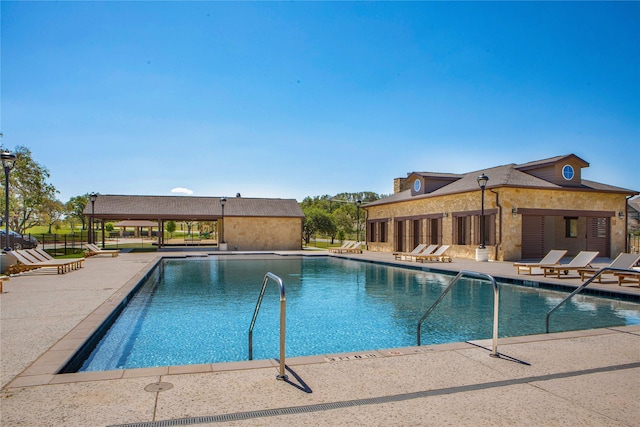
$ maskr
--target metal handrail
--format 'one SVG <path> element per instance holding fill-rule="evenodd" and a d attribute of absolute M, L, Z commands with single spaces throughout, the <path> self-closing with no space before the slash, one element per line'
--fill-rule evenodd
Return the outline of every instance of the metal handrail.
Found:
<path fill-rule="evenodd" d="M 253 330 L 268 281 L 271 279 L 275 281 L 279 286 L 280 292 L 280 356 L 279 361 L 280 365 L 279 374 L 276 378 L 280 380 L 285 380 L 289 377 L 285 373 L 285 349 L 286 315 L 286 303 L 285 288 L 281 278 L 270 272 L 265 274 L 261 290 L 257 304 L 255 308 L 248 335 L 249 343 L 249 360 L 252 360 L 252 355 L 253 349 L 252 340 Z"/>
<path fill-rule="evenodd" d="M 498 333 L 499 294 L 499 289 L 496 280 L 490 275 L 485 273 L 481 273 L 463 270 L 459 272 L 448 286 L 433 304 L 420 319 L 417 326 L 417 345 L 421 346 L 421 325 L 428 316 L 441 301 L 459 279 L 466 276 L 478 279 L 484 279 L 488 280 L 492 283 L 494 291 L 494 320 L 493 331 L 492 352 L 490 355 L 494 357 L 498 357 L 497 347 Z"/>
<path fill-rule="evenodd" d="M 545 325 L 546 333 L 549 333 L 549 321 L 551 314 L 563 305 L 570 299 L 575 295 L 579 293 L 596 279 L 604 273 L 609 272 L 635 272 L 638 270 L 625 269 L 610 267 L 604 267 L 598 271 L 590 278 L 577 288 L 564 299 L 555 307 L 548 312 L 545 318 Z"/>

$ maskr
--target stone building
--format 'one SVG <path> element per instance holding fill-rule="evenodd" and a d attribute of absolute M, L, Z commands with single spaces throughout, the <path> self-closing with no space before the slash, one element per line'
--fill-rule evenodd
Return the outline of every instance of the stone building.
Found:
<path fill-rule="evenodd" d="M 367 249 L 373 251 L 409 251 L 421 243 L 451 245 L 448 255 L 463 258 L 475 258 L 476 250 L 480 243 L 481 206 L 482 192 L 476 178 L 483 173 L 489 178 L 484 193 L 485 244 L 489 251 L 489 260 L 514 260 L 542 258 L 550 249 L 567 249 L 569 257 L 583 250 L 597 250 L 602 257 L 614 257 L 626 250 L 626 210 L 627 198 L 639 192 L 581 179 L 581 170 L 589 166 L 586 161 L 572 154 L 521 164 L 512 164 L 461 174 L 422 172 L 412 172 L 405 178 L 397 178 L 394 182 L 394 195 L 362 206 L 367 210 Z"/>
<path fill-rule="evenodd" d="M 166 244 L 164 228 L 167 221 L 205 223 L 215 231 L 216 238 L 221 237 L 229 250 L 253 251 L 290 250 L 302 250 L 302 228 L 304 215 L 297 201 L 292 199 L 275 199 L 232 197 L 226 198 L 214 197 L 107 195 L 98 195 L 94 203 L 89 202 L 85 208 L 84 213 L 91 222 L 96 222 L 102 229 L 104 236 L 104 226 L 107 221 L 154 221 L 158 228 L 157 238 L 159 248 Z M 223 242 L 217 240 L 213 243 L 217 245 Z"/>

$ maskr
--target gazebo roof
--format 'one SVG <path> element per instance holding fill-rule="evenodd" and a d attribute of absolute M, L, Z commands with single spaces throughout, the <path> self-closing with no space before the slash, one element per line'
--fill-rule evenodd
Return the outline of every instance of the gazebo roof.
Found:
<path fill-rule="evenodd" d="M 214 220 L 222 217 L 221 197 L 160 196 L 106 195 L 98 195 L 93 206 L 91 202 L 87 203 L 83 213 L 87 216 L 95 215 L 96 218 L 104 220 Z M 282 217 L 303 218 L 304 215 L 296 199 L 277 199 L 230 197 L 225 199 L 224 216 L 235 217 Z"/>

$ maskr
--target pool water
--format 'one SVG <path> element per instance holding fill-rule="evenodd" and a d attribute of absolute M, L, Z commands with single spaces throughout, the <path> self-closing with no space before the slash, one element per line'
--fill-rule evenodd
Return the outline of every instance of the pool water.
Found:
<path fill-rule="evenodd" d="M 393 266 L 326 257 L 280 257 L 248 259 L 212 258 L 163 259 L 83 363 L 79 371 L 89 371 L 239 361 L 248 360 L 248 331 L 265 273 L 270 271 L 282 278 L 286 289 L 286 357 L 318 355 L 415 346 L 417 322 L 452 280 L 452 276 Z M 469 279 L 456 284 L 423 325 L 421 340 L 423 345 L 488 338 L 492 337 L 493 305 L 493 289 L 488 281 Z M 545 314 L 568 294 L 562 292 L 500 283 L 499 337 L 545 333 Z M 552 315 L 551 332 L 636 324 L 640 324 L 640 304 L 579 294 Z M 253 359 L 279 358 L 279 288 L 271 281 L 267 287 L 253 334 Z"/>

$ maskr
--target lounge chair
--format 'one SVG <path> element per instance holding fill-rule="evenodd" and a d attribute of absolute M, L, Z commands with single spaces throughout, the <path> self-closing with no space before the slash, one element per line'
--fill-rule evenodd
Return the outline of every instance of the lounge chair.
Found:
<path fill-rule="evenodd" d="M 356 242 L 354 245 L 341 251 L 340 253 L 345 253 L 343 252 L 350 253 L 362 253 L 362 242 Z"/>
<path fill-rule="evenodd" d="M 567 250 L 550 250 L 540 262 L 517 262 L 513 264 L 517 270 L 517 274 L 519 274 L 523 271 L 528 271 L 529 275 L 533 274 L 533 268 L 539 268 L 543 265 L 547 266 L 554 265 L 559 265 L 561 260 L 566 254 Z"/>
<path fill-rule="evenodd" d="M 444 253 L 449 249 L 450 245 L 441 245 L 436 251 L 431 254 L 419 254 L 414 256 L 416 260 L 422 262 L 429 261 L 452 262 L 452 258 Z"/>
<path fill-rule="evenodd" d="M 342 246 L 335 248 L 329 248 L 329 252 L 332 253 L 340 253 L 341 250 L 345 250 L 353 246 L 357 242 L 349 241 L 345 241 Z"/>
<path fill-rule="evenodd" d="M 435 244 L 434 244 L 427 246 L 424 250 L 415 254 L 409 254 L 405 255 L 405 259 L 409 258 L 408 259 L 409 261 L 413 261 L 418 256 L 425 256 L 434 254 L 437 249 L 438 249 L 439 245 Z"/>
<path fill-rule="evenodd" d="M 13 270 L 19 272 L 28 271 L 41 268 L 56 268 L 58 274 L 63 274 L 68 271 L 74 269 L 74 262 L 70 262 L 65 260 L 35 261 L 30 255 L 23 251 L 19 250 L 9 252 L 18 262 L 18 263 Z"/>
<path fill-rule="evenodd" d="M 87 243 L 85 246 L 89 252 L 89 256 L 99 255 L 104 254 L 108 254 L 112 256 L 113 257 L 117 257 L 119 253 L 119 250 L 110 250 L 102 249 L 95 245 L 96 244 L 92 244 Z"/>
<path fill-rule="evenodd" d="M 543 265 L 539 266 L 544 270 L 544 277 L 551 275 L 555 275 L 559 278 L 562 271 L 566 276 L 571 271 L 575 271 L 589 267 L 591 267 L 590 263 L 596 258 L 599 253 L 598 251 L 593 252 L 587 251 L 582 251 L 571 260 L 569 264 L 551 265 Z"/>
<path fill-rule="evenodd" d="M 606 267 L 616 268 L 623 269 L 630 269 L 637 264 L 640 259 L 640 254 L 621 253 L 617 258 Z M 593 268 L 585 268 L 583 269 L 578 269 L 578 273 L 580 274 L 582 280 L 585 280 L 585 278 L 590 277 L 597 273 L 601 269 Z M 615 272 L 610 271 L 604 272 L 598 276 L 598 282 L 601 282 L 602 276 L 606 274 L 611 275 L 615 274 Z"/>
<path fill-rule="evenodd" d="M 614 274 L 618 280 L 618 286 L 622 286 L 622 284 L 626 282 L 628 278 L 631 283 L 635 282 L 639 285 L 637 286 L 640 287 L 640 270 L 636 270 L 634 269 L 636 271 L 630 270 L 628 271 L 630 272 L 618 272 L 614 273 Z"/>
<path fill-rule="evenodd" d="M 396 260 L 401 259 L 405 257 L 418 254 L 423 252 L 427 246 L 427 244 L 418 244 L 412 251 L 408 252 L 393 252 L 393 254 Z"/>
<path fill-rule="evenodd" d="M 38 261 L 52 261 L 57 259 L 52 257 L 49 253 L 40 248 L 36 248 L 32 249 L 28 249 L 24 251 L 31 255 Z M 65 258 L 60 260 L 67 261 L 72 263 L 72 268 L 75 269 L 82 268 L 82 264 L 86 258 L 82 257 L 83 258 Z"/>

